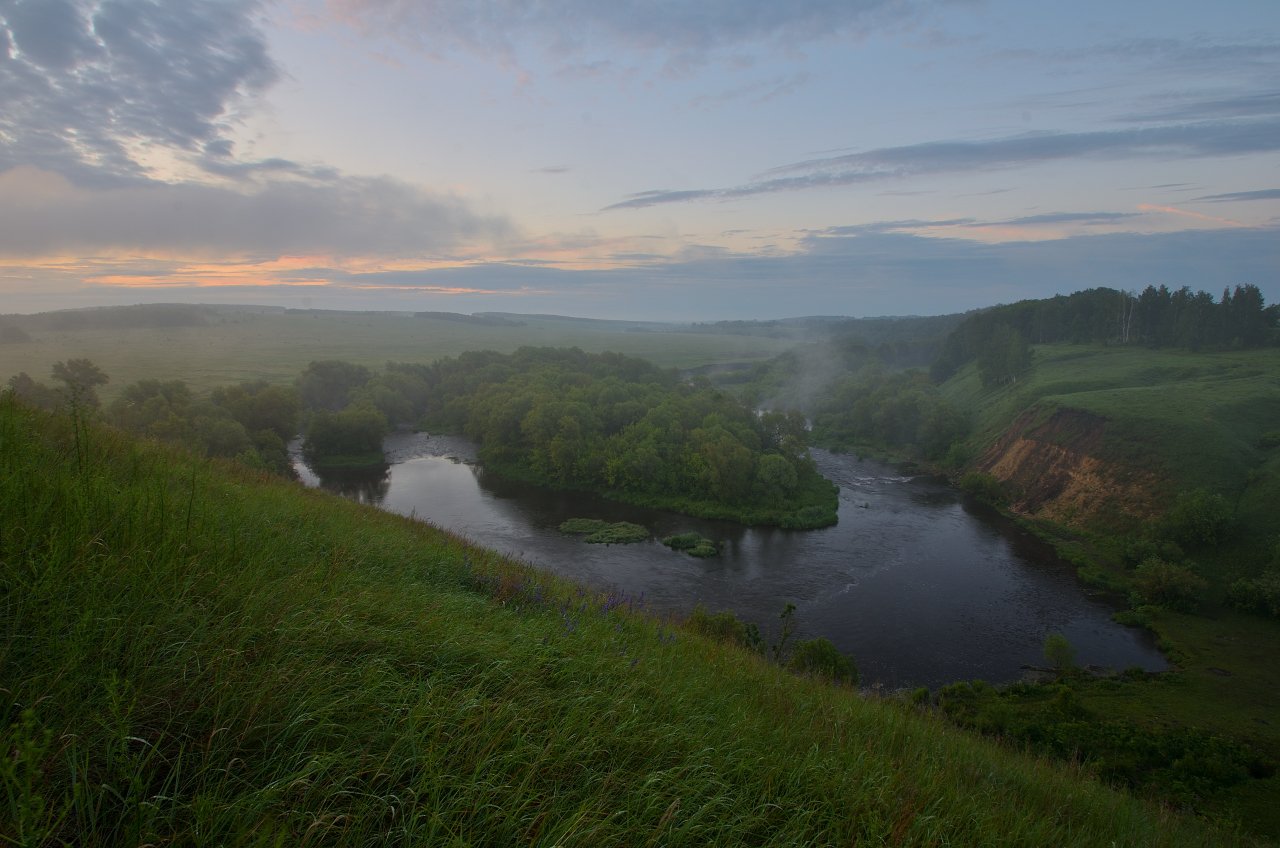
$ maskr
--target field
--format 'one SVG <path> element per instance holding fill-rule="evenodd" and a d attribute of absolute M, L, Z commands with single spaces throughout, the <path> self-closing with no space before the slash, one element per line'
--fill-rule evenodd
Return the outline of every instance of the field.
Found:
<path fill-rule="evenodd" d="M 4 320 L 25 330 L 32 340 L 0 344 L 0 382 L 23 370 L 39 381 L 47 381 L 52 363 L 71 358 L 89 358 L 112 378 L 101 394 L 108 401 L 124 386 L 141 379 L 184 380 L 197 394 L 225 384 L 258 379 L 289 383 L 313 360 L 338 359 L 379 368 L 387 362 L 426 362 L 472 350 L 512 351 L 522 346 L 575 346 L 589 352 L 613 351 L 645 358 L 665 367 L 689 367 L 766 359 L 796 344 L 794 340 L 774 337 L 676 331 L 678 326 L 535 316 L 516 316 L 489 323 L 442 317 L 416 317 L 409 313 L 263 310 L 209 306 L 210 321 L 206 326 L 48 328 L 25 316 L 9 316 Z"/>
<path fill-rule="evenodd" d="M 0 772 L 0 836 L 16 844 L 459 845 L 1068 845 L 1189 846 L 1252 844 L 1252 840 L 1097 785 L 1068 765 L 1048 763 L 949 728 L 938 719 L 819 680 L 795 677 L 761 658 L 636 611 L 626 598 L 590 594 L 418 523 L 247 471 L 27 411 L 0 399 L 0 498 L 8 510 L 0 547 L 5 615 L 0 637 L 0 725 L 6 757 Z"/>

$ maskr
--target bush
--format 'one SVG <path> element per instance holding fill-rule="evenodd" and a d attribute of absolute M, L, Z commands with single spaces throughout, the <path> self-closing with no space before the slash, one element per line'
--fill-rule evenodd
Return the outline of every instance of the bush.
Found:
<path fill-rule="evenodd" d="M 609 527 L 609 523 L 599 519 L 571 518 L 561 523 L 558 528 L 561 533 L 572 535 L 582 535 L 594 533 Z"/>
<path fill-rule="evenodd" d="M 857 668 L 849 658 L 839 652 L 832 642 L 824 638 L 811 639 L 797 644 L 788 663 L 790 669 L 797 672 L 856 685 L 860 677 Z"/>
<path fill-rule="evenodd" d="M 663 544 L 675 550 L 682 551 L 694 557 L 705 558 L 717 555 L 720 551 L 717 543 L 694 532 L 667 536 L 662 540 Z"/>
<path fill-rule="evenodd" d="M 760 649 L 760 636 L 753 626 L 746 625 L 731 612 L 725 611 L 711 615 L 702 604 L 697 604 L 686 623 L 689 628 L 697 633 L 722 641 L 756 650 Z"/>
<path fill-rule="evenodd" d="M 1166 535 L 1186 547 L 1199 547 L 1216 545 L 1228 535 L 1232 521 L 1232 511 L 1223 496 L 1202 490 L 1181 493 L 1166 516 L 1164 522 Z"/>
<path fill-rule="evenodd" d="M 1153 604 L 1181 611 L 1193 611 L 1198 605 L 1201 595 L 1208 587 L 1207 582 L 1185 566 L 1172 564 L 1154 556 L 1143 561 L 1136 570 L 1133 583 L 1134 592 L 1142 602 Z"/>
<path fill-rule="evenodd" d="M 647 540 L 650 535 L 649 530 L 641 525 L 628 522 L 611 523 L 597 519 L 572 518 L 561 523 L 558 530 L 569 535 L 583 535 L 585 542 L 595 544 L 629 544 Z"/>
<path fill-rule="evenodd" d="M 1075 650 L 1063 634 L 1059 633 L 1051 633 L 1046 637 L 1043 649 L 1044 656 L 1060 673 L 1068 671 L 1075 667 Z"/>
<path fill-rule="evenodd" d="M 1242 579 L 1235 582 L 1230 588 L 1227 598 L 1228 603 L 1244 611 L 1254 612 L 1273 617 L 1280 618 L 1280 571 L 1272 571 L 1252 579 Z"/>
<path fill-rule="evenodd" d="M 958 483 L 959 487 L 968 494 L 973 495 L 993 504 L 1000 505 L 1006 504 L 1010 498 L 1003 483 L 993 476 L 987 473 L 971 471 L 963 475 Z"/>

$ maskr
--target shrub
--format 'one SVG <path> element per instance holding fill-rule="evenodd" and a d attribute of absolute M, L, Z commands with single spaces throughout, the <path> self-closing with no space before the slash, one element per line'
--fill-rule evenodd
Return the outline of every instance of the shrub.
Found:
<path fill-rule="evenodd" d="M 759 648 L 760 636 L 753 626 L 744 624 L 741 619 L 728 610 L 711 614 L 700 602 L 690 614 L 687 623 L 690 629 L 714 639 L 718 639 L 741 647 L 755 649 Z"/>
<path fill-rule="evenodd" d="M 1232 521 L 1232 511 L 1223 496 L 1202 490 L 1181 493 L 1164 519 L 1165 531 L 1170 538 L 1186 547 L 1211 546 L 1223 540 L 1229 533 Z"/>
<path fill-rule="evenodd" d="M 1228 603 L 1240 609 L 1273 617 L 1280 618 L 1280 571 L 1270 571 L 1256 578 L 1238 580 L 1231 586 L 1227 597 Z"/>
<path fill-rule="evenodd" d="M 1009 499 L 1006 489 L 1003 483 L 992 475 L 981 472 L 972 471 L 963 475 L 958 482 L 959 487 L 965 492 L 997 505 L 1002 505 L 1007 503 Z"/>
<path fill-rule="evenodd" d="M 609 523 L 599 519 L 572 518 L 566 520 L 560 524 L 558 529 L 562 533 L 570 535 L 582 535 L 594 533 L 609 527 Z"/>
<path fill-rule="evenodd" d="M 1075 650 L 1063 634 L 1059 633 L 1051 633 L 1046 637 L 1043 648 L 1044 657 L 1061 673 L 1075 668 Z"/>
<path fill-rule="evenodd" d="M 1201 594 L 1207 589 L 1208 583 L 1185 566 L 1172 564 L 1156 557 L 1152 557 L 1143 561 L 1136 570 L 1133 583 L 1134 592 L 1142 602 L 1158 605 L 1181 611 L 1193 611 L 1198 605 Z"/>
<path fill-rule="evenodd" d="M 717 543 L 693 532 L 667 536 L 662 540 L 663 544 L 675 550 L 682 551 L 694 557 L 705 558 L 717 555 L 720 551 Z"/>
<path fill-rule="evenodd" d="M 628 522 L 611 523 L 598 519 L 572 518 L 560 523 L 558 530 L 568 535 L 582 535 L 585 542 L 595 544 L 626 544 L 644 541 L 650 537 L 649 530 L 641 525 Z"/>
<path fill-rule="evenodd" d="M 824 638 L 811 639 L 797 644 L 788 663 L 790 669 L 797 672 L 830 679 L 834 681 L 852 684 L 857 684 L 859 677 L 858 669 L 849 658 L 839 652 L 832 642 Z"/>

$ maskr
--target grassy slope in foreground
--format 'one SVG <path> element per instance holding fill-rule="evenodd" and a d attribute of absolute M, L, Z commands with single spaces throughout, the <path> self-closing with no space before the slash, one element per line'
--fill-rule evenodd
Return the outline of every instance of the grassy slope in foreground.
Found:
<path fill-rule="evenodd" d="M 745 653 L 691 635 L 502 559 L 427 526 L 289 484 L 91 430 L 77 445 L 69 421 L 34 415 L 0 398 L 0 557 L 4 610 L 0 660 L 3 748 L 0 834 L 22 844 L 377 844 L 706 845 L 710 844 L 1201 845 L 1232 842 L 1203 824 L 1122 796 L 1055 766 L 1006 751 L 854 692 L 794 677 Z"/>

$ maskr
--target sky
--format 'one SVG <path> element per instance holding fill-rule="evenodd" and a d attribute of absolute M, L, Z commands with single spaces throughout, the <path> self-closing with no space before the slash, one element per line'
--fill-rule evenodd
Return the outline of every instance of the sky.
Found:
<path fill-rule="evenodd" d="M 549 313 L 605 318 L 685 320 L 941 314 L 1102 286 L 1138 291 L 1150 284 L 1207 290 L 1257 284 L 1269 304 L 1280 299 L 1280 2 L 1276 0 L 1079 0 L 1069 3 L 986 0 L 46 0 L 0 0 L 0 313 L 150 302 L 251 303 L 307 308 Z"/>

